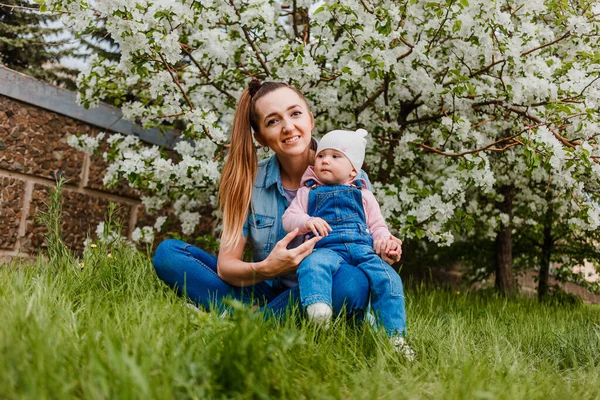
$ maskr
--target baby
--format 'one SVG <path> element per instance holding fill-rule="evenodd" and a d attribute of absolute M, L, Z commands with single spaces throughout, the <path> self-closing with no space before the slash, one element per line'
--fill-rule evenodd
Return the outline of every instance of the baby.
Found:
<path fill-rule="evenodd" d="M 282 218 L 283 227 L 288 233 L 298 227 L 300 234 L 322 236 L 312 253 L 301 262 L 297 271 L 302 305 L 313 322 L 327 326 L 332 316 L 332 277 L 343 261 L 361 269 L 368 276 L 373 309 L 379 322 L 383 325 L 397 350 L 412 358 L 414 353 L 406 345 L 402 336 L 406 328 L 406 318 L 402 283 L 399 275 L 374 251 L 374 241 L 379 241 L 380 247 L 390 258 L 399 258 L 400 244 L 393 240 L 374 196 L 367 188 L 364 179 L 356 179 L 364 161 L 367 133 L 363 128 L 353 131 L 335 130 L 328 133 L 319 141 L 314 167 L 309 167 L 302 178 L 302 186 Z"/>

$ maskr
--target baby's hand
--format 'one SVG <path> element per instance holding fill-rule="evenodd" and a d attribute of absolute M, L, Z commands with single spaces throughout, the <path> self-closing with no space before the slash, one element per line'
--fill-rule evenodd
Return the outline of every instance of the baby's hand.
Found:
<path fill-rule="evenodd" d="M 398 262 L 401 257 L 401 242 L 395 240 L 391 239 L 378 239 L 374 241 L 373 247 L 377 254 L 387 256 L 388 259 L 393 262 Z"/>
<path fill-rule="evenodd" d="M 311 217 L 306 223 L 306 228 L 310 230 L 315 236 L 327 236 L 329 231 L 333 230 L 326 221 L 318 217 Z"/>

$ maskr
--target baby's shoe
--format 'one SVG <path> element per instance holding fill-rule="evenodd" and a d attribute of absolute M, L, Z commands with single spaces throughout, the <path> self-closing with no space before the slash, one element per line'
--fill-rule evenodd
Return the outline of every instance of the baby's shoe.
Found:
<path fill-rule="evenodd" d="M 186 301 L 185 306 L 192 311 L 192 313 L 199 317 L 201 317 L 207 315 L 208 315 L 208 313 L 198 308 L 195 304 L 187 302 Z"/>
<path fill-rule="evenodd" d="M 404 356 L 408 361 L 413 361 L 417 355 L 413 349 L 412 350 L 406 341 L 403 336 L 394 336 L 389 338 L 396 352 L 397 353 Z"/>
<path fill-rule="evenodd" d="M 318 326 L 321 326 L 328 330 L 333 312 L 331 307 L 327 303 L 321 302 L 317 303 L 313 303 L 306 307 L 306 310 L 309 320 L 314 323 Z"/>

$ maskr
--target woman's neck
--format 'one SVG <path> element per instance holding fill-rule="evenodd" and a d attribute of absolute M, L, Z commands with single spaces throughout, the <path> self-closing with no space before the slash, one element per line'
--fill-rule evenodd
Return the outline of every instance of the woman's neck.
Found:
<path fill-rule="evenodd" d="M 314 158 L 314 151 L 310 150 L 306 153 L 295 157 L 278 158 L 280 165 L 280 173 L 283 187 L 290 189 L 296 189 L 300 187 L 302 177 L 309 165 L 311 165 Z"/>

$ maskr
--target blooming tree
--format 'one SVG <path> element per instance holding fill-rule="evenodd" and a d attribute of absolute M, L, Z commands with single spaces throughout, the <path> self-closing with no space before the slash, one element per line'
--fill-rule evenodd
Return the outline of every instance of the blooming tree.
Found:
<path fill-rule="evenodd" d="M 526 0 L 360 0 L 317 1 L 161 0 L 104 0 L 98 3 L 79 0 L 46 0 L 47 9 L 62 13 L 64 22 L 77 31 L 90 30 L 99 19 L 123 52 L 118 63 L 95 57 L 79 78 L 80 102 L 90 108 L 106 97 L 122 98 L 124 117 L 141 122 L 146 127 L 183 123 L 182 139 L 175 148 L 182 158 L 178 164 L 161 156 L 159 148 L 142 149 L 133 137 L 110 136 L 111 150 L 104 155 L 111 164 L 104 183 L 110 184 L 124 178 L 144 193 L 143 202 L 149 209 L 158 209 L 168 201 L 175 201 L 177 214 L 188 234 L 199 220 L 198 206 L 213 201 L 236 100 L 251 78 L 287 81 L 303 90 L 312 105 L 318 134 L 333 128 L 365 127 L 371 134 L 366 164 L 386 216 L 404 238 L 424 238 L 441 245 L 453 243 L 457 223 L 468 217 L 482 223 L 491 235 L 508 234 L 524 220 L 540 221 L 535 212 L 514 221 L 512 200 L 527 202 L 523 189 L 547 179 L 560 199 L 560 209 L 574 210 L 565 222 L 580 232 L 596 229 L 600 222 L 598 207 L 600 167 L 598 100 L 600 95 L 599 1 Z M 567 218 L 562 211 L 557 218 Z"/>
<path fill-rule="evenodd" d="M 529 269 L 538 267 L 540 271 L 538 292 L 542 298 L 548 293 L 548 275 L 552 261 L 555 275 L 564 281 L 574 280 L 597 291 L 599 285 L 585 281 L 586 277 L 572 274 L 574 265 L 583 265 L 587 261 L 599 264 L 600 253 L 597 245 L 600 241 L 597 218 L 597 205 L 590 197 L 578 198 L 565 180 L 553 175 L 553 170 L 548 164 L 532 169 L 518 159 L 517 151 L 500 153 L 491 158 L 493 171 L 497 178 L 495 186 L 497 190 L 489 193 L 477 193 L 469 192 L 466 209 L 462 215 L 462 223 L 456 230 L 462 242 L 468 242 L 472 252 L 462 252 L 462 260 L 475 265 L 474 278 L 487 278 L 490 266 L 498 265 L 502 258 L 500 245 L 503 235 L 515 235 L 514 245 L 510 243 L 517 267 Z M 599 182 L 589 176 L 581 178 L 592 192 Z M 501 191 L 505 192 L 501 199 L 497 194 Z M 570 176 L 577 176 L 577 171 L 573 171 Z"/>

